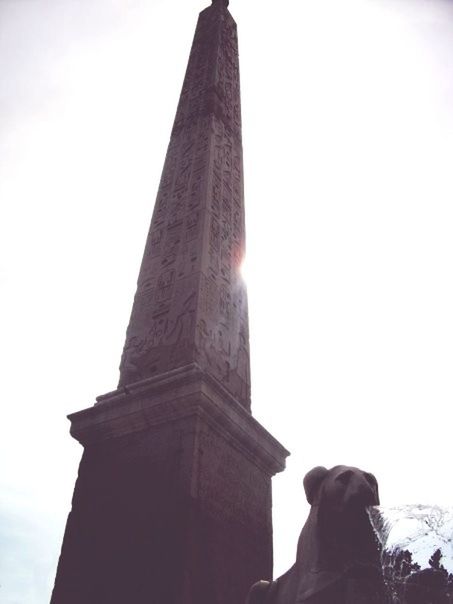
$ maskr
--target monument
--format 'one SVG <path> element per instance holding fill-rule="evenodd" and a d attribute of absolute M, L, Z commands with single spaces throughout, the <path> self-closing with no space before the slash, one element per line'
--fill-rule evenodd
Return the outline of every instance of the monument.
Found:
<path fill-rule="evenodd" d="M 288 452 L 251 416 L 249 344 L 246 288 L 239 273 L 245 247 L 240 92 L 236 25 L 227 8 L 228 0 L 216 0 L 200 13 L 148 235 L 120 367 L 120 380 L 117 390 L 99 397 L 94 407 L 69 415 L 72 436 L 82 444 L 84 449 L 67 524 L 51 602 L 57 604 L 239 604 L 244 601 L 249 587 L 259 579 L 272 577 L 272 518 L 271 477 L 283 469 Z"/>

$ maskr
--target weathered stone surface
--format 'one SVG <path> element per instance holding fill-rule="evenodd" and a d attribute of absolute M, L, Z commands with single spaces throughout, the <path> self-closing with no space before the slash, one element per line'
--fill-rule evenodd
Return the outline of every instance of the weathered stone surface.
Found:
<path fill-rule="evenodd" d="M 239 271 L 245 248 L 240 96 L 237 35 L 235 22 L 227 10 L 224 2 L 217 2 L 200 14 L 172 132 L 143 259 L 120 369 L 120 387 L 195 362 L 206 372 L 216 379 L 246 408 L 250 409 L 250 377 L 249 340 L 246 290 Z"/>

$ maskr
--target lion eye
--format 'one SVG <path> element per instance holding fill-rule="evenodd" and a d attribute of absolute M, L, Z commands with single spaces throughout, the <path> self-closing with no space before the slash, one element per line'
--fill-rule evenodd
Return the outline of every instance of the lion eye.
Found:
<path fill-rule="evenodd" d="M 372 487 L 376 486 L 376 480 L 374 476 L 370 473 L 365 473 L 365 476 L 370 485 L 374 486 Z"/>
<path fill-rule="evenodd" d="M 350 471 L 345 471 L 337 477 L 337 480 L 343 485 L 347 485 L 349 481 L 352 474 L 352 472 Z"/>

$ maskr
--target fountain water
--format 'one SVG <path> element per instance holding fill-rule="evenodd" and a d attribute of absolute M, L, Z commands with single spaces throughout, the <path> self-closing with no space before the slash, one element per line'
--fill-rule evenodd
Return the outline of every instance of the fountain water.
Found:
<path fill-rule="evenodd" d="M 453 508 L 443 508 L 438 506 L 406 505 L 395 507 L 374 506 L 367 508 L 370 520 L 379 542 L 381 550 L 381 556 L 384 578 L 388 592 L 389 602 L 393 604 L 453 604 Z"/>

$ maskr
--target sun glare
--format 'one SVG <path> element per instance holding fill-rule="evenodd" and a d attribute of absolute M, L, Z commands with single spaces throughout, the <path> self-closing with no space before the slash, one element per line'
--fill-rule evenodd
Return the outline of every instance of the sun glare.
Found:
<path fill-rule="evenodd" d="M 246 259 L 246 257 L 245 256 L 242 260 L 242 261 L 239 268 L 239 272 L 243 280 L 246 282 L 248 281 L 248 267 Z"/>

